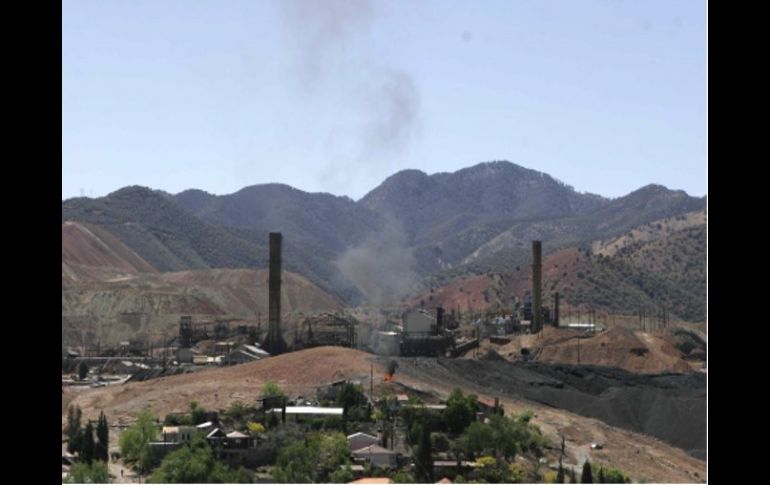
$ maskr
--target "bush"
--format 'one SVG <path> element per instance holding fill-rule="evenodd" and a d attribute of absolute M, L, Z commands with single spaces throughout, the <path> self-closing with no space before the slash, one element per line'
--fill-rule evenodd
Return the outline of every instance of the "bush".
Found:
<path fill-rule="evenodd" d="M 255 422 L 248 422 L 247 426 L 250 432 L 254 434 L 261 434 L 266 432 L 266 428 L 261 423 Z"/>
<path fill-rule="evenodd" d="M 82 462 L 77 462 L 71 466 L 69 476 L 62 483 L 109 483 L 110 481 L 109 470 L 107 464 L 103 461 L 97 460 L 89 464 Z"/>
<path fill-rule="evenodd" d="M 526 472 L 524 468 L 519 464 L 513 463 L 508 466 L 509 476 L 508 478 L 511 483 L 521 483 L 525 482 Z"/>
<path fill-rule="evenodd" d="M 416 483 L 414 478 L 409 472 L 403 471 L 398 471 L 391 477 L 395 484 L 405 484 Z"/>
<path fill-rule="evenodd" d="M 280 396 L 285 397 L 284 391 L 274 381 L 268 380 L 263 385 L 261 391 L 262 397 L 271 397 Z"/>
<path fill-rule="evenodd" d="M 243 468 L 236 471 L 231 470 L 216 459 L 212 450 L 202 437 L 196 436 L 190 443 L 169 454 L 150 477 L 151 483 L 238 483 L 251 481 L 250 473 Z"/>
<path fill-rule="evenodd" d="M 89 367 L 85 361 L 81 361 L 78 367 L 78 374 L 79 380 L 83 380 L 86 378 L 89 371 Z"/>

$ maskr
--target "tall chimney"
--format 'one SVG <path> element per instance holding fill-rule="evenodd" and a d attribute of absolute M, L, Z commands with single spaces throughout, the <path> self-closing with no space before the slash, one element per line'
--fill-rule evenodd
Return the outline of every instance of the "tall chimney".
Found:
<path fill-rule="evenodd" d="M 539 332 L 542 328 L 542 309 L 541 291 L 542 269 L 541 258 L 542 254 L 541 241 L 532 241 L 533 256 L 532 273 L 533 291 L 532 314 L 533 312 L 532 332 Z"/>
<path fill-rule="evenodd" d="M 554 317 L 553 321 L 555 327 L 559 327 L 559 293 L 555 291 L 554 298 Z"/>
<path fill-rule="evenodd" d="M 268 282 L 269 296 L 269 324 L 268 334 L 264 346 L 268 352 L 274 355 L 282 353 L 286 350 L 286 345 L 282 337 L 280 324 L 281 310 L 280 312 L 281 294 L 281 265 L 282 233 L 269 233 L 269 278 Z"/>
<path fill-rule="evenodd" d="M 436 323 L 437 333 L 441 334 L 443 323 L 443 317 L 444 309 L 440 306 L 436 308 Z"/>

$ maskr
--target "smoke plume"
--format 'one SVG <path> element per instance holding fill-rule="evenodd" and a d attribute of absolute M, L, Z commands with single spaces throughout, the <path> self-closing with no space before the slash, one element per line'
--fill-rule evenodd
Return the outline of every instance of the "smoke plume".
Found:
<path fill-rule="evenodd" d="M 378 17 L 375 5 L 369 0 L 288 0 L 280 3 L 290 38 L 297 48 L 297 79 L 302 92 L 317 99 L 327 96 L 333 99 L 335 90 L 344 92 L 344 99 L 339 100 L 340 115 L 335 120 L 336 125 L 329 128 L 324 149 L 326 159 L 321 175 L 323 185 L 350 185 L 363 179 L 368 183 L 392 172 L 392 159 L 406 152 L 419 133 L 420 92 L 412 75 L 401 67 L 378 62 L 383 56 L 377 51 L 372 31 Z"/>
<path fill-rule="evenodd" d="M 407 246 L 407 242 L 402 226 L 395 219 L 389 219 L 380 230 L 369 235 L 362 244 L 343 253 L 336 263 L 341 273 L 360 289 L 370 304 L 381 306 L 394 306 L 418 284 L 419 278 L 414 270 L 415 262 L 412 252 Z"/>

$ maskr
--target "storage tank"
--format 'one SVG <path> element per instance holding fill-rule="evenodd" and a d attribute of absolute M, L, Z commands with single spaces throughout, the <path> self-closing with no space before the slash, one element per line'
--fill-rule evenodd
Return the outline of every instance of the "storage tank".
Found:
<path fill-rule="evenodd" d="M 398 356 L 400 353 L 400 335 L 395 332 L 380 331 L 378 334 L 378 341 L 377 354 L 388 356 Z"/>

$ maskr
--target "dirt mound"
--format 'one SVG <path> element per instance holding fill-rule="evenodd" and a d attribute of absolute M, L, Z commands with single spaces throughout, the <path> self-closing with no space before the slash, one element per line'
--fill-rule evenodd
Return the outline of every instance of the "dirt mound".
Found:
<path fill-rule="evenodd" d="M 158 273 L 155 268 L 120 241 L 106 231 L 101 230 L 97 227 L 81 223 L 67 221 L 62 224 L 62 263 L 71 271 L 75 281 L 81 277 L 90 278 L 87 267 L 109 268 L 113 270 L 128 273 Z"/>
<path fill-rule="evenodd" d="M 640 373 L 685 372 L 693 371 L 691 366 L 682 358 L 682 354 L 667 340 L 659 336 L 644 332 L 636 331 L 621 327 L 616 327 L 590 337 L 576 336 L 567 340 L 544 345 L 539 355 L 538 361 L 614 367 Z"/>
<path fill-rule="evenodd" d="M 212 320 L 217 317 L 229 317 L 253 320 L 259 312 L 266 318 L 268 310 L 267 270 L 209 269 L 160 274 L 143 274 L 111 281 L 82 282 L 76 286 L 63 287 L 62 296 L 63 338 L 70 344 L 80 343 L 78 335 L 92 333 L 92 345 L 98 340 L 103 344 L 114 344 L 121 340 L 135 338 L 137 334 L 176 333 L 180 315 L 191 315 L 197 321 Z M 290 322 L 294 313 L 302 313 L 341 310 L 342 303 L 302 276 L 284 271 L 281 306 L 284 320 Z M 124 314 L 142 314 L 141 321 L 125 321 Z"/>
<path fill-rule="evenodd" d="M 97 419 L 100 408 L 113 420 L 130 423 L 138 412 L 148 405 L 153 412 L 161 415 L 189 410 L 189 401 L 195 401 L 209 409 L 224 409 L 237 400 L 253 403 L 258 396 L 265 381 L 273 380 L 291 396 L 302 395 L 315 395 L 315 386 L 339 379 L 368 379 L 372 363 L 376 375 L 384 375 L 384 365 L 377 362 L 372 354 L 341 347 L 317 347 L 231 367 L 220 368 L 126 384 L 121 386 L 100 388 L 79 395 L 72 401 L 83 409 L 85 419 Z"/>
<path fill-rule="evenodd" d="M 706 377 L 698 373 L 682 375 L 639 375 L 616 369 L 587 366 L 556 365 L 540 363 L 522 364 L 464 359 L 429 359 L 415 360 L 402 358 L 397 361 L 403 374 L 428 376 L 461 387 L 510 398 L 523 398 L 601 420 L 610 425 L 654 436 L 694 454 L 700 454 L 706 450 Z"/>

